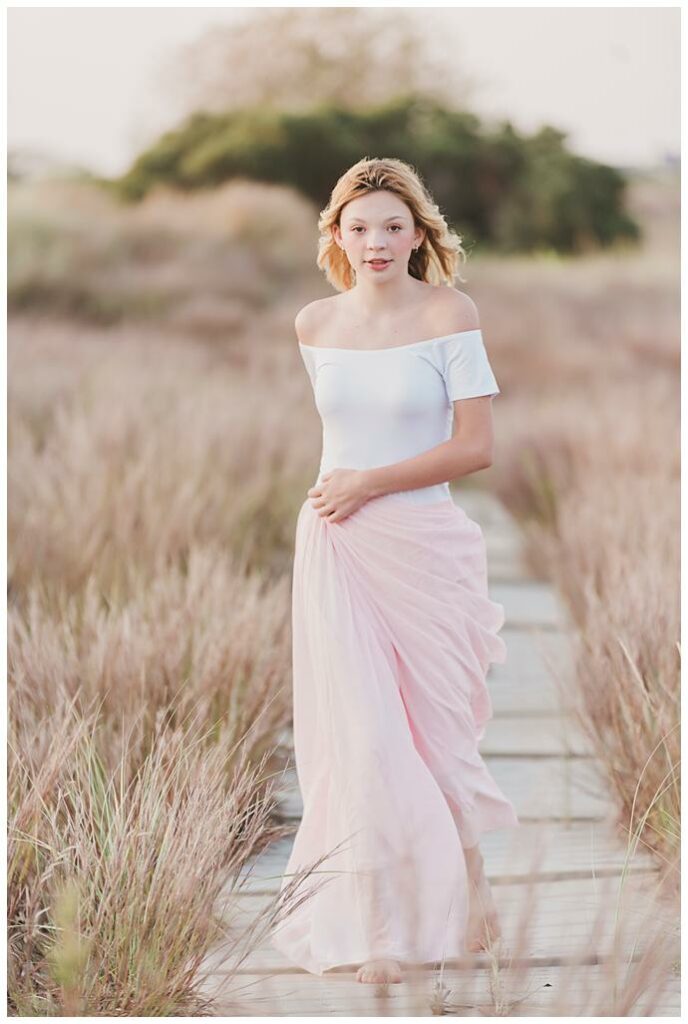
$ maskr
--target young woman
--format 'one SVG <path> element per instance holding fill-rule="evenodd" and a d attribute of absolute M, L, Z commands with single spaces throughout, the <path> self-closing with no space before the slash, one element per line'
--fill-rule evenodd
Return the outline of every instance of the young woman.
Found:
<path fill-rule="evenodd" d="M 319 475 L 298 513 L 292 591 L 294 729 L 295 761 L 304 810 L 281 886 L 330 852 L 297 908 L 273 931 L 272 942 L 293 962 L 318 975 L 335 966 L 356 965 L 359 982 L 400 981 L 403 964 L 433 963 L 486 947 L 500 932 L 477 841 L 483 831 L 520 824 L 513 806 L 499 789 L 477 750 L 492 709 L 485 679 L 490 662 L 505 662 L 504 608 L 489 598 L 483 532 L 452 499 L 448 482 L 491 465 L 493 443 L 491 400 L 499 391 L 483 343 L 475 304 L 452 285 L 463 250 L 412 167 L 397 159 L 363 159 L 341 176 L 321 217 L 318 263 L 339 294 L 307 304 L 298 314 L 294 325 L 324 431 Z"/>

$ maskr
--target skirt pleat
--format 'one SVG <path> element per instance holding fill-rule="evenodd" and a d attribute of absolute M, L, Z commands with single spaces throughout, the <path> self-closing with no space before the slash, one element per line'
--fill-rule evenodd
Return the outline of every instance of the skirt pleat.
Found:
<path fill-rule="evenodd" d="M 504 621 L 504 607 L 488 598 L 485 543 L 481 530 L 452 499 L 424 505 L 412 504 L 398 492 L 370 500 L 341 522 L 327 522 L 306 499 L 297 518 L 292 585 L 293 697 L 294 759 L 304 809 L 281 885 L 284 891 L 295 873 L 310 868 L 322 855 L 331 854 L 303 882 L 304 899 L 271 931 L 271 943 L 293 963 L 312 973 L 386 957 L 406 963 L 429 963 L 464 955 L 468 912 L 468 883 L 463 848 L 474 845 L 483 831 L 520 824 L 514 808 L 495 783 L 479 753 L 478 743 L 493 712 L 485 678 L 491 662 L 505 662 L 507 648 L 498 633 Z"/>

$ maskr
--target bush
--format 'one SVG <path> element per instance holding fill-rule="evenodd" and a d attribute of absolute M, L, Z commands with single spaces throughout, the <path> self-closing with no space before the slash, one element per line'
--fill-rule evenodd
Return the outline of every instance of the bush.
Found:
<path fill-rule="evenodd" d="M 479 238 L 486 247 L 507 252 L 549 249 L 571 253 L 639 239 L 639 227 L 624 210 L 625 179 L 618 170 L 567 152 L 564 133 L 547 126 L 530 138 L 519 135 L 508 121 L 488 131 L 471 113 L 450 111 L 432 100 L 406 96 L 377 107 L 353 111 L 330 104 L 318 106 L 305 113 L 290 113 L 256 106 L 220 114 L 195 113 L 175 131 L 165 133 L 152 147 L 140 155 L 126 174 L 111 184 L 121 198 L 136 202 L 161 183 L 187 190 L 211 188 L 236 176 L 293 186 L 323 208 L 338 176 L 364 155 L 394 155 L 418 168 L 448 219 L 470 240 Z"/>

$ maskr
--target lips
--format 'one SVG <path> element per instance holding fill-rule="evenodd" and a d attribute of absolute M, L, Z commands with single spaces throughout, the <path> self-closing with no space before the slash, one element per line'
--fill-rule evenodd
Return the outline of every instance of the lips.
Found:
<path fill-rule="evenodd" d="M 375 259 L 371 260 L 365 261 L 373 265 L 384 265 L 392 261 L 390 260 Z"/>

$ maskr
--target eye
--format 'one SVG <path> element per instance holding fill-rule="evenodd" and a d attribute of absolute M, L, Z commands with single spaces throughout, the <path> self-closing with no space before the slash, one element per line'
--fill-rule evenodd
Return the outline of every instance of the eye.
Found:
<path fill-rule="evenodd" d="M 393 228 L 397 228 L 397 230 L 401 230 L 401 226 L 399 225 L 392 225 L 391 227 Z"/>

